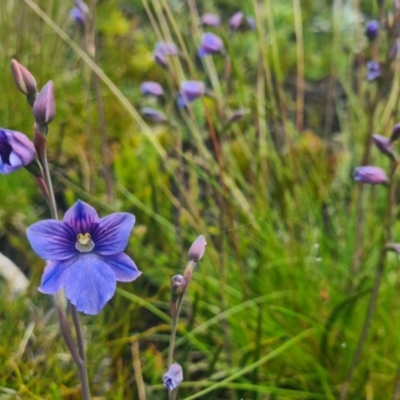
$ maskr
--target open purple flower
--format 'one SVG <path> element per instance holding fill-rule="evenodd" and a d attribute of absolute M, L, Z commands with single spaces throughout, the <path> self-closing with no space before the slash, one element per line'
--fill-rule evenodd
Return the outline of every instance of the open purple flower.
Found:
<path fill-rule="evenodd" d="M 218 36 L 212 33 L 208 32 L 203 34 L 201 42 L 197 53 L 199 57 L 203 57 L 203 56 L 221 53 L 224 51 L 224 45 L 222 39 Z"/>
<path fill-rule="evenodd" d="M 154 108 L 148 107 L 143 107 L 141 110 L 141 114 L 146 118 L 155 122 L 166 122 L 168 119 L 164 113 Z"/>
<path fill-rule="evenodd" d="M 183 108 L 191 102 L 204 95 L 205 91 L 205 86 L 203 82 L 199 81 L 186 81 L 181 83 L 181 86 L 178 97 L 178 107 Z"/>
<path fill-rule="evenodd" d="M 36 151 L 32 142 L 22 133 L 0 128 L 0 173 L 7 174 L 19 169 L 31 163 L 35 159 Z"/>
<path fill-rule="evenodd" d="M 164 93 L 162 86 L 159 83 L 155 82 L 150 81 L 146 82 L 143 82 L 140 87 L 142 94 L 150 96 L 162 96 Z"/>
<path fill-rule="evenodd" d="M 172 363 L 167 372 L 164 376 L 164 384 L 169 391 L 171 391 L 177 388 L 183 380 L 183 374 L 182 367 L 177 363 Z"/>
<path fill-rule="evenodd" d="M 376 185 L 379 184 L 385 184 L 388 182 L 388 178 L 384 170 L 378 167 L 372 166 L 363 166 L 355 169 L 354 180 L 361 183 Z"/>
<path fill-rule="evenodd" d="M 94 208 L 79 200 L 65 213 L 63 221 L 50 220 L 40 221 L 27 228 L 27 235 L 31 245 L 36 254 L 47 262 L 39 291 L 46 294 L 54 294 L 64 287 L 66 296 L 72 304 L 76 306 L 77 310 L 90 315 L 98 314 L 105 304 L 115 293 L 117 281 L 128 282 L 135 280 L 141 273 L 137 268 L 132 259 L 123 252 L 128 243 L 129 237 L 135 221 L 135 217 L 127 213 L 115 213 L 103 218 L 99 218 Z"/>
<path fill-rule="evenodd" d="M 368 62 L 367 63 L 367 80 L 372 81 L 378 79 L 381 75 L 381 68 L 379 62 L 375 61 L 376 60 L 372 60 Z"/>

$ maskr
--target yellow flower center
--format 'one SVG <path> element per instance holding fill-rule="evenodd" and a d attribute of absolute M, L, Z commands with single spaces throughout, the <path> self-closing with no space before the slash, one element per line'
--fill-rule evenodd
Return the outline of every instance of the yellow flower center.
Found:
<path fill-rule="evenodd" d="M 77 235 L 77 238 L 76 247 L 79 251 L 84 252 L 90 252 L 94 247 L 94 243 L 91 238 L 91 236 L 89 233 L 81 234 L 81 233 Z"/>

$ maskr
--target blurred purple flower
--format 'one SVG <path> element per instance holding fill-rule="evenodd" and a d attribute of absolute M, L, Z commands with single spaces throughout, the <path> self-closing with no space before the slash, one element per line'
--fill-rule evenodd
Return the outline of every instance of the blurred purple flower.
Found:
<path fill-rule="evenodd" d="M 49 81 L 42 89 L 36 99 L 33 106 L 32 112 L 38 125 L 47 125 L 54 119 L 55 113 L 55 105 L 54 86 L 52 81 Z"/>
<path fill-rule="evenodd" d="M 181 84 L 178 96 L 178 104 L 179 108 L 183 108 L 191 102 L 204 95 L 205 91 L 205 86 L 203 82 L 199 81 L 186 81 L 181 83 Z"/>
<path fill-rule="evenodd" d="M 70 12 L 70 16 L 73 21 L 78 24 L 82 26 L 86 24 L 87 18 L 89 14 L 89 9 L 85 2 L 82 0 L 75 0 L 75 6 Z"/>
<path fill-rule="evenodd" d="M 256 26 L 254 17 L 250 16 L 246 17 L 246 20 L 249 27 L 249 29 L 254 30 L 255 30 Z"/>
<path fill-rule="evenodd" d="M 244 13 L 239 11 L 232 16 L 229 21 L 229 25 L 231 30 L 237 30 L 241 25 L 243 21 L 244 17 Z"/>
<path fill-rule="evenodd" d="M 201 20 L 203 25 L 214 26 L 219 26 L 221 22 L 220 17 L 214 14 L 210 13 L 206 13 L 202 15 Z"/>
<path fill-rule="evenodd" d="M 205 238 L 204 235 L 200 235 L 193 243 L 190 248 L 189 251 L 189 259 L 197 263 L 203 257 L 207 243 Z"/>
<path fill-rule="evenodd" d="M 378 79 L 381 75 L 381 68 L 379 62 L 375 61 L 376 60 L 372 60 L 367 62 L 367 78 L 370 82 L 371 81 Z"/>
<path fill-rule="evenodd" d="M 0 173 L 7 174 L 19 169 L 31 163 L 35 159 L 36 153 L 33 143 L 23 134 L 19 132 L 4 129 L 0 127 Z"/>
<path fill-rule="evenodd" d="M 156 63 L 163 67 L 167 67 L 168 63 L 167 60 L 167 56 L 179 55 L 179 50 L 178 48 L 174 43 L 170 42 L 158 42 L 154 51 L 154 58 Z"/>
<path fill-rule="evenodd" d="M 363 183 L 375 185 L 380 184 L 385 184 L 389 181 L 386 174 L 385 171 L 378 167 L 372 166 L 363 166 L 355 169 L 354 180 L 358 182 Z"/>
<path fill-rule="evenodd" d="M 64 287 L 66 296 L 77 309 L 86 314 L 94 315 L 99 313 L 107 301 L 111 299 L 115 292 L 117 281 L 128 282 L 135 280 L 141 273 L 137 268 L 132 259 L 123 252 L 128 243 L 129 237 L 135 221 L 135 217 L 127 213 L 115 213 L 100 219 L 93 207 L 79 200 L 65 213 L 63 221 L 50 220 L 40 221 L 28 227 L 27 232 L 28 239 L 35 253 L 47 262 L 39 291 L 46 294 L 54 294 Z"/>
<path fill-rule="evenodd" d="M 383 136 L 378 134 L 374 134 L 372 137 L 373 141 L 375 145 L 379 150 L 382 153 L 388 156 L 393 160 L 395 159 L 395 155 L 394 150 L 389 139 Z"/>
<path fill-rule="evenodd" d="M 366 25 L 365 32 L 364 32 L 366 37 L 371 41 L 375 39 L 378 36 L 379 32 L 379 22 L 375 20 L 370 20 Z"/>
<path fill-rule="evenodd" d="M 145 95 L 156 96 L 162 96 L 164 93 L 162 86 L 159 83 L 155 82 L 149 81 L 147 82 L 143 82 L 140 87 L 141 93 Z"/>
<path fill-rule="evenodd" d="M 208 32 L 203 34 L 201 42 L 197 53 L 199 57 L 203 57 L 203 56 L 221 53 L 224 51 L 224 45 L 222 39 L 218 36 L 212 33 Z"/>
<path fill-rule="evenodd" d="M 168 390 L 172 391 L 173 390 L 177 388 L 183 380 L 183 374 L 182 367 L 178 364 L 176 363 L 172 363 L 167 372 L 164 376 L 164 384 Z"/>
<path fill-rule="evenodd" d="M 147 107 L 145 107 L 141 109 L 141 114 L 146 118 L 153 121 L 158 122 L 166 122 L 167 120 L 167 118 L 165 114 L 158 110 L 153 108 Z"/>

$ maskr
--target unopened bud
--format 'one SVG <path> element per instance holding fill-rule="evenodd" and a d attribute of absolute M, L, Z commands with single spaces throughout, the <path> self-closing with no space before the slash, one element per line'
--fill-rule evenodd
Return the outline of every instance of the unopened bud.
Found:
<path fill-rule="evenodd" d="M 207 244 L 204 236 L 200 235 L 193 243 L 189 250 L 189 259 L 192 261 L 196 262 L 196 263 L 200 261 L 204 254 L 206 245 Z"/>
<path fill-rule="evenodd" d="M 386 155 L 394 161 L 396 157 L 390 141 L 389 139 L 383 136 L 378 134 L 374 134 L 372 137 L 373 141 L 375 145 L 379 150 L 382 153 Z"/>
<path fill-rule="evenodd" d="M 33 108 L 33 114 L 37 123 L 40 127 L 48 125 L 54 118 L 55 114 L 55 105 L 54 86 L 52 81 L 49 81 L 42 89 L 35 101 Z"/>
<path fill-rule="evenodd" d="M 13 76 L 17 87 L 20 92 L 27 96 L 29 103 L 32 105 L 37 95 L 37 88 L 36 81 L 32 74 L 23 66 L 15 60 L 11 60 L 11 65 Z"/>
<path fill-rule="evenodd" d="M 177 296 L 182 294 L 185 290 L 187 286 L 187 284 L 186 279 L 181 275 L 180 274 L 173 276 L 173 278 L 171 280 L 171 289 L 172 295 L 173 295 Z"/>
<path fill-rule="evenodd" d="M 177 363 L 172 363 L 167 372 L 164 376 L 164 384 L 169 391 L 171 391 L 177 388 L 183 380 L 183 374 L 182 367 Z"/>
<path fill-rule="evenodd" d="M 398 123 L 393 126 L 391 135 L 389 140 L 393 143 L 395 141 L 400 137 L 400 123 Z"/>
<path fill-rule="evenodd" d="M 388 183 L 388 178 L 385 172 L 381 168 L 373 166 L 363 166 L 355 169 L 354 180 L 361 183 L 375 185 L 382 184 L 384 185 Z"/>

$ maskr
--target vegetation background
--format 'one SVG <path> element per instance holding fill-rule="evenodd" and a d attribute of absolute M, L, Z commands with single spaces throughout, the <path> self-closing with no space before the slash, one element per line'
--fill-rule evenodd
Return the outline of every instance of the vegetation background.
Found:
<path fill-rule="evenodd" d="M 73 0 L 1 0 L 0 9 L 0 126 L 32 135 L 33 120 L 29 106 L 14 85 L 9 63 L 14 57 L 33 73 L 40 87 L 53 79 L 56 93 L 56 118 L 50 127 L 48 150 L 59 208 L 62 214 L 78 197 L 95 206 L 101 215 L 121 210 L 135 214 L 137 222 L 127 251 L 144 274 L 133 284 L 119 284 L 116 295 L 97 317 L 83 317 L 93 395 L 100 399 L 145 399 L 166 399 L 163 383 L 170 326 L 169 310 L 170 278 L 184 270 L 189 246 L 200 233 L 205 235 L 209 244 L 188 291 L 179 327 L 176 360 L 185 368 L 180 399 L 336 399 L 359 340 L 374 279 L 384 221 L 386 188 L 368 186 L 362 192 L 351 177 L 368 149 L 370 162 L 387 169 L 388 161 L 369 143 L 372 132 L 388 136 L 399 119 L 399 78 L 389 62 L 383 82 L 366 81 L 366 63 L 373 55 L 383 62 L 390 48 L 383 22 L 393 7 L 392 1 L 360 0 L 240 0 L 103 0 L 89 4 L 95 28 L 95 37 L 87 37 L 69 16 Z M 44 264 L 31 250 L 25 235 L 27 225 L 50 216 L 47 207 L 29 174 L 24 170 L 0 178 L 0 251 L 16 263 L 31 282 L 25 295 L 15 296 L 6 281 L 1 279 L 0 324 L 0 399 L 80 399 L 76 369 L 59 334 L 58 323 L 50 299 L 37 291 Z M 350 386 L 350 399 L 392 399 L 400 357 L 400 272 L 397 255 L 389 254 L 371 329 Z M 182 111 L 175 107 L 179 82 L 192 79 L 204 81 L 212 96 L 203 97 Z M 214 32 L 223 38 L 228 56 L 195 58 L 203 30 Z M 158 40 L 174 41 L 183 52 L 164 69 L 153 61 L 153 50 Z M 256 28 L 229 32 L 229 19 L 237 10 L 255 18 Z M 365 23 L 372 18 L 382 22 L 378 48 L 372 48 L 364 36 Z M 144 97 L 139 90 L 143 81 L 159 81 L 167 93 L 162 100 Z M 143 120 L 139 110 L 145 106 L 160 108 L 172 122 L 161 124 Z M 219 28 L 203 27 L 198 18 L 205 12 L 217 13 L 223 21 Z M 239 121 L 228 122 L 233 110 L 245 109 L 249 112 Z M 400 224 L 396 219 L 393 226 L 394 238 L 400 240 Z M 96 64 L 104 73 L 93 74 Z"/>

